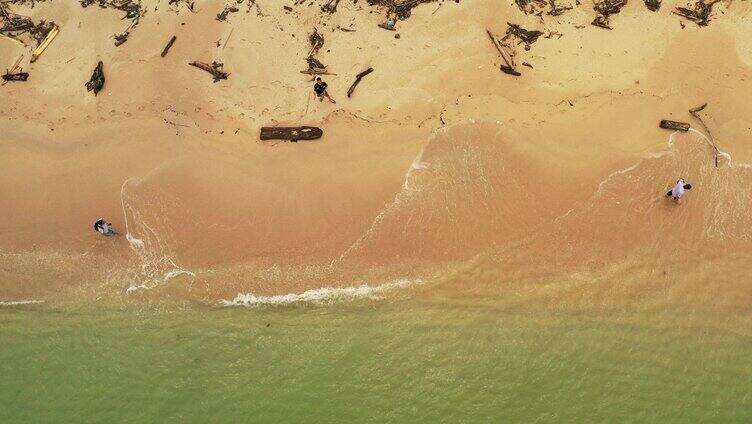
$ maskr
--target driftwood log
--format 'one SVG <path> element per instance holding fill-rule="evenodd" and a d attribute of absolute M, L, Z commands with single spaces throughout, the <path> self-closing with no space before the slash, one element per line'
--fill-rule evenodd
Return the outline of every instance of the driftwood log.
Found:
<path fill-rule="evenodd" d="M 164 48 L 162 52 L 161 53 L 161 57 L 164 58 L 167 54 L 170 49 L 176 40 L 176 36 L 172 36 L 172 37 Z"/>
<path fill-rule="evenodd" d="M 211 74 L 215 83 L 220 80 L 227 79 L 229 73 L 223 71 L 223 63 L 218 62 L 214 62 L 210 65 L 203 62 L 195 61 L 189 63 L 189 65 L 196 67 L 205 71 Z"/>
<path fill-rule="evenodd" d="M 361 80 L 364 77 L 373 72 L 373 68 L 369 66 L 369 68 L 362 72 L 356 75 L 356 78 L 352 85 L 349 88 L 347 92 L 347 96 L 349 99 L 354 91 L 354 90 Z"/>
<path fill-rule="evenodd" d="M 102 61 L 99 61 L 89 81 L 85 85 L 88 91 L 94 91 L 95 97 L 103 87 L 105 82 L 105 77 L 103 71 L 103 65 Z"/>
<path fill-rule="evenodd" d="M 690 128 L 690 124 L 676 121 L 668 120 L 661 120 L 659 126 L 661 128 L 680 131 L 687 132 Z"/>
<path fill-rule="evenodd" d="M 295 142 L 299 140 L 314 140 L 319 138 L 323 135 L 323 131 L 319 127 L 302 126 L 298 127 L 262 127 L 260 130 L 260 138 L 262 141 L 267 140 L 289 140 Z"/>
<path fill-rule="evenodd" d="M 5 81 L 27 81 L 29 74 L 26 72 L 22 72 L 14 73 L 6 72 L 6 74 L 2 75 L 2 79 Z"/>

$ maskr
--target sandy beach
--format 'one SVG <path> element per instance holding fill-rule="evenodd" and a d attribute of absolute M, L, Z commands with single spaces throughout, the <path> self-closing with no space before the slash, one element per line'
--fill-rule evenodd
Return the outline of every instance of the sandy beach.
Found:
<path fill-rule="evenodd" d="M 8 70 L 20 55 L 29 80 L 4 84 L 0 114 L 0 199 L 0 299 L 64 300 L 106 298 L 124 302 L 148 297 L 173 297 L 212 304 L 241 294 L 280 295 L 320 288 L 383 284 L 398 278 L 428 280 L 451 293 L 506 290 L 522 281 L 540 286 L 596 274 L 602 282 L 594 291 L 609 290 L 622 277 L 636 281 L 626 298 L 644 298 L 645 290 L 665 302 L 745 303 L 752 299 L 752 281 L 747 277 L 752 239 L 749 216 L 752 151 L 752 47 L 752 5 L 743 1 L 716 2 L 709 25 L 700 26 L 671 12 L 683 2 L 664 2 L 658 12 L 632 1 L 609 19 L 612 30 L 590 25 L 595 15 L 591 4 L 573 5 L 558 16 L 526 14 L 513 2 L 473 0 L 419 3 L 391 32 L 377 26 L 387 18 L 388 7 L 341 0 L 333 14 L 322 11 L 322 4 L 284 4 L 260 1 L 242 3 L 222 21 L 216 18 L 226 4 L 211 1 L 194 4 L 142 1 L 139 20 L 124 43 L 115 47 L 112 37 L 130 25 L 121 10 L 56 1 L 4 5 L 13 13 L 58 24 L 60 33 L 34 63 L 28 63 L 34 40 L 26 46 L 0 38 L 0 57 Z M 330 75 L 323 75 L 336 104 L 316 100 L 306 60 L 314 27 L 325 39 L 316 56 Z M 510 22 L 542 33 L 528 48 L 513 36 L 505 41 L 521 76 L 499 71 L 504 62 L 486 32 L 502 40 Z M 319 126 L 325 134 L 317 141 L 259 141 L 260 126 Z M 719 270 L 704 265 L 716 257 L 728 262 L 722 273 L 740 276 L 726 287 L 693 292 Z M 663 194 L 680 177 L 696 186 L 681 207 L 663 201 Z M 215 82 L 209 74 L 187 63 L 220 61 L 229 78 Z M 84 87 L 99 60 L 107 82 L 96 96 Z M 721 153 L 717 169 L 709 135 L 687 110 L 708 103 L 701 115 Z M 121 235 L 104 239 L 90 228 L 100 216 L 110 220 Z M 657 127 L 661 118 L 691 123 L 693 131 L 677 134 Z M 358 72 L 373 67 L 348 99 L 346 93 Z M 645 284 L 670 269 L 657 294 Z M 159 55 L 172 36 L 177 39 L 165 57 Z M 583 288 L 575 297 L 599 297 Z"/>

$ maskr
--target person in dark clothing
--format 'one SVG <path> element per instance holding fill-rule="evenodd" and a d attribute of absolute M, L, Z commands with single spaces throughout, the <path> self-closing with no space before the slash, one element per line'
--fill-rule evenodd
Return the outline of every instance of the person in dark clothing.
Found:
<path fill-rule="evenodd" d="M 94 230 L 106 236 L 110 236 L 115 234 L 111 223 L 107 222 L 103 219 L 100 219 L 94 223 Z"/>
<path fill-rule="evenodd" d="M 328 84 L 319 77 L 317 77 L 314 86 L 314 91 L 321 102 L 325 98 L 326 98 L 333 103 L 336 103 L 334 99 L 328 94 L 327 90 Z"/>

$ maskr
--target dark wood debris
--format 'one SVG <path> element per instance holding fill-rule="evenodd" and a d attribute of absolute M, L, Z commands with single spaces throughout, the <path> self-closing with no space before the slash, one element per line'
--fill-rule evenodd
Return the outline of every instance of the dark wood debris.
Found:
<path fill-rule="evenodd" d="M 690 124 L 676 121 L 668 120 L 661 120 L 659 124 L 660 128 L 680 131 L 687 132 L 690 128 Z"/>
<path fill-rule="evenodd" d="M 95 97 L 103 87 L 105 83 L 105 77 L 103 71 L 103 62 L 99 61 L 89 81 L 85 85 L 88 91 L 94 91 Z"/>
<path fill-rule="evenodd" d="M 189 63 L 189 65 L 196 67 L 205 71 L 211 74 L 215 83 L 221 80 L 227 79 L 230 74 L 223 70 L 223 63 L 214 61 L 211 65 L 203 62 L 198 61 L 194 61 Z"/>
<path fill-rule="evenodd" d="M 662 0 L 645 0 L 645 4 L 648 10 L 653 11 L 657 11 L 660 9 Z"/>
<path fill-rule="evenodd" d="M 523 29 L 520 25 L 508 23 L 508 27 L 506 33 L 506 35 L 502 38 L 502 42 L 509 40 L 512 37 L 519 39 L 519 43 L 525 44 L 525 50 L 529 50 L 532 44 L 535 43 L 540 36 L 543 35 L 543 31 L 531 30 Z"/>
<path fill-rule="evenodd" d="M 713 5 L 719 2 L 721 0 L 711 0 L 706 3 L 705 0 L 697 0 L 692 9 L 685 7 L 676 7 L 674 13 L 694 22 L 699 26 L 708 26 L 711 16 Z"/>
<path fill-rule="evenodd" d="M 347 92 L 347 97 L 350 98 L 356 87 L 360 82 L 362 78 L 373 72 L 374 68 L 370 67 L 369 68 L 363 71 L 356 75 L 356 78 L 352 85 L 349 88 Z"/>
<path fill-rule="evenodd" d="M 176 40 L 176 36 L 172 36 L 171 38 L 161 53 L 161 57 L 164 58 L 167 54 L 170 49 Z"/>
<path fill-rule="evenodd" d="M 1 77 L 5 81 L 27 81 L 29 74 L 26 72 L 21 72 L 13 73 L 7 72 Z"/>
<path fill-rule="evenodd" d="M 387 8 L 387 15 L 395 17 L 402 20 L 410 18 L 412 9 L 423 3 L 430 3 L 438 0 L 367 0 L 367 3 L 372 6 L 381 6 Z"/>
<path fill-rule="evenodd" d="M 217 14 L 216 19 L 216 20 L 220 21 L 224 21 L 226 20 L 229 13 L 234 13 L 240 11 L 237 7 L 229 5 L 226 5 L 224 9 L 219 13 Z"/>
<path fill-rule="evenodd" d="M 335 13 L 339 4 L 341 0 L 329 0 L 328 2 L 321 6 L 321 11 L 327 13 L 331 14 Z"/>
<path fill-rule="evenodd" d="M 595 3 L 594 8 L 597 15 L 595 19 L 591 23 L 592 25 L 611 30 L 612 28 L 609 21 L 609 17 L 614 14 L 618 14 L 627 3 L 627 0 L 600 0 Z"/>
<path fill-rule="evenodd" d="M 288 140 L 296 143 L 299 140 L 314 140 L 319 138 L 323 135 L 323 131 L 317 127 L 301 126 L 299 127 L 261 127 L 260 132 L 260 140 Z"/>

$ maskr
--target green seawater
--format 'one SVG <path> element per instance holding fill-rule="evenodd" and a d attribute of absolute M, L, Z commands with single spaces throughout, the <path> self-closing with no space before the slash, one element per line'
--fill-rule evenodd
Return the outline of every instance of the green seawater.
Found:
<path fill-rule="evenodd" d="M 295 306 L 267 308 L 197 308 L 168 312 L 154 310 L 58 309 L 40 306 L 0 307 L 0 423 L 62 422 L 67 423 L 225 423 L 623 423 L 752 422 L 752 338 L 737 326 L 689 324 L 681 312 L 643 313 L 639 316 L 612 313 L 570 314 L 547 312 L 512 313 L 490 307 L 402 300 L 319 306 Z"/>

